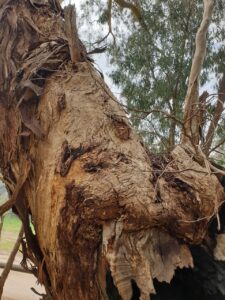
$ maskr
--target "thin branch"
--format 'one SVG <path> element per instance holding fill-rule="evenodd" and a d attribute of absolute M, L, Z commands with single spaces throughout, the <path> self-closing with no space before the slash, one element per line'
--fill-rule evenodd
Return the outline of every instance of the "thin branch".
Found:
<path fill-rule="evenodd" d="M 215 109 L 214 115 L 209 126 L 208 133 L 207 131 L 206 139 L 204 147 L 204 151 L 208 156 L 210 148 L 211 147 L 214 135 L 223 111 L 224 110 L 225 94 L 225 70 L 224 70 L 222 79 L 221 80 L 219 85 L 218 98 Z"/>
<path fill-rule="evenodd" d="M 211 149 L 210 148 L 209 154 L 214 151 L 225 143 L 225 138 L 223 138 L 218 144 Z"/>
<path fill-rule="evenodd" d="M 136 113 L 140 113 L 143 115 L 139 118 L 142 119 L 144 119 L 150 115 L 150 114 L 155 113 L 159 113 L 163 115 L 164 117 L 169 118 L 173 120 L 177 123 L 181 125 L 182 126 L 183 126 L 183 122 L 179 119 L 176 116 L 172 115 L 171 114 L 156 108 L 157 109 L 148 110 L 150 111 L 141 110 L 133 108 L 129 108 L 127 105 L 123 104 L 120 104 L 124 107 L 129 111 L 138 112 Z"/>
<path fill-rule="evenodd" d="M 114 44 L 115 44 L 116 39 L 114 34 L 112 30 L 112 0 L 108 0 L 108 12 L 107 10 L 108 18 L 107 22 L 108 24 L 108 33 L 102 38 L 93 44 L 99 44 L 103 42 L 103 41 L 107 39 L 110 34 L 112 35 Z"/>
<path fill-rule="evenodd" d="M 1 216 L 7 211 L 12 208 L 12 207 L 15 203 L 18 197 L 20 191 L 27 178 L 30 171 L 31 165 L 30 161 L 25 159 L 21 167 L 21 172 L 17 183 L 9 200 L 8 200 L 3 204 L 0 207 L 0 216 Z"/>
<path fill-rule="evenodd" d="M 184 130 L 182 136 L 182 143 L 189 143 L 189 139 L 187 139 L 187 135 L 192 137 L 193 144 L 199 144 L 199 123 L 197 111 L 198 111 L 199 93 L 199 78 L 203 63 L 206 53 L 206 36 L 210 24 L 210 20 L 212 16 L 214 4 L 214 0 L 204 0 L 204 11 L 202 21 L 196 35 L 196 47 L 189 78 L 188 88 L 185 100 L 184 109 Z M 190 118 L 191 115 L 195 115 L 194 117 Z"/>
<path fill-rule="evenodd" d="M 4 221 L 4 217 L 2 214 L 0 217 L 0 241 L 1 239 L 1 235 Z"/>
<path fill-rule="evenodd" d="M 140 9 L 137 5 L 135 5 L 132 3 L 130 3 L 124 0 L 114 0 L 122 9 L 125 8 L 126 8 L 130 9 L 133 14 L 137 19 L 140 23 L 142 20 L 142 15 Z"/>
<path fill-rule="evenodd" d="M 0 299 L 1 299 L 5 282 L 11 269 L 16 255 L 19 249 L 23 235 L 23 226 L 22 226 L 19 233 L 18 237 L 14 246 L 11 252 L 5 267 L 0 277 Z"/>

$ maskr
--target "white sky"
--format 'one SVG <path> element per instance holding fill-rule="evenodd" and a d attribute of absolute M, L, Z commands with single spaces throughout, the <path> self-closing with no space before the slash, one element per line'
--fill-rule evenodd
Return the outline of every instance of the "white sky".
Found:
<path fill-rule="evenodd" d="M 120 91 L 118 87 L 114 85 L 108 74 L 112 68 L 107 58 L 106 54 L 102 53 L 103 54 L 96 54 L 91 57 L 94 59 L 98 69 L 103 73 L 105 81 L 115 95 L 115 96 L 119 98 L 120 94 Z M 75 4 L 78 17 L 79 19 L 80 11 L 80 5 L 86 1 L 84 0 L 64 0 L 63 2 L 63 6 L 70 4 Z M 84 40 L 88 40 L 87 36 L 86 38 L 85 36 L 85 32 L 83 30 L 80 38 Z M 97 27 L 93 22 L 92 29 L 92 30 L 97 32 L 98 29 L 99 31 L 99 27 Z M 78 30 L 79 32 L 79 27 Z"/>
<path fill-rule="evenodd" d="M 103 73 L 105 80 L 105 81 L 108 85 L 117 98 L 121 98 L 120 94 L 121 90 L 116 86 L 114 85 L 112 81 L 108 75 L 110 71 L 111 71 L 113 67 L 110 64 L 107 58 L 106 54 L 102 53 L 103 54 L 96 54 L 92 56 L 95 61 L 96 64 L 98 69 Z M 200 88 L 200 93 L 201 95 L 202 91 L 206 90 L 210 93 L 211 93 L 215 92 L 214 87 L 214 85 L 216 81 L 216 80 L 213 76 L 205 85 Z M 85 0 L 64 0 L 63 2 L 63 6 L 70 4 L 75 4 L 77 13 L 79 20 L 79 16 L 81 13 L 80 8 L 81 4 L 85 2 Z M 96 33 L 96 37 L 98 31 L 104 29 L 101 27 L 97 26 L 95 22 L 94 23 L 93 21 L 91 30 Z M 80 36 L 81 40 L 87 41 L 88 40 L 87 33 L 85 35 L 85 30 L 80 31 Z M 83 27 L 84 30 L 85 26 L 81 26 Z M 79 32 L 79 27 L 78 30 Z"/>

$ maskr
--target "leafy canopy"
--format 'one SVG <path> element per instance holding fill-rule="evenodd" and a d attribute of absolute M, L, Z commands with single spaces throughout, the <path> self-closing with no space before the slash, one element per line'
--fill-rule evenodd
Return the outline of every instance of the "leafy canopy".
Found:
<path fill-rule="evenodd" d="M 168 1 L 158 0 L 126 1 L 137 5 L 141 12 L 142 19 L 137 21 L 131 10 L 122 8 L 113 0 L 111 8 L 104 0 L 93 0 L 83 2 L 83 15 L 93 24 L 102 25 L 105 30 L 95 32 L 89 31 L 90 42 L 93 43 L 97 40 L 101 40 L 105 45 L 106 41 L 105 36 L 109 27 L 110 32 L 107 36 L 108 50 L 107 54 L 113 67 L 110 73 L 114 83 L 120 87 L 122 95 L 126 102 L 133 123 L 143 135 L 145 139 L 156 151 L 172 149 L 179 137 L 181 126 L 183 103 L 187 89 L 188 78 L 195 46 L 195 36 L 202 18 L 203 0 L 188 0 Z M 207 89 L 209 93 L 217 93 L 218 81 L 225 68 L 225 53 L 224 39 L 225 35 L 223 17 L 225 6 L 224 0 L 218 0 L 216 4 L 214 15 L 208 36 L 207 54 L 201 74 L 201 89 Z M 215 97 L 209 97 L 206 108 L 208 120 L 212 117 L 214 110 Z M 224 121 L 222 117 L 216 134 L 220 136 L 225 128 Z M 207 130 L 207 121 L 202 133 Z"/>

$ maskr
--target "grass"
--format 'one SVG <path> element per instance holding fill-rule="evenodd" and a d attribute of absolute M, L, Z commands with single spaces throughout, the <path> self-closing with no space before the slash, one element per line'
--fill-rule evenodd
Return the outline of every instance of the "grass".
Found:
<path fill-rule="evenodd" d="M 4 217 L 4 219 L 2 231 L 0 237 L 0 254 L 8 254 L 12 249 L 19 233 L 20 227 L 21 229 L 21 222 L 16 215 L 11 212 L 8 212 Z M 3 184 L 0 181 L 0 205 L 4 203 L 7 199 L 8 198 L 7 193 Z"/>
<path fill-rule="evenodd" d="M 14 233 L 18 233 L 20 229 L 21 223 L 21 222 L 18 218 L 17 216 L 12 213 L 8 213 L 5 217 L 4 219 L 3 228 L 4 231 Z"/>
<path fill-rule="evenodd" d="M 0 246 L 0 254 L 7 253 L 12 249 L 14 244 L 16 240 L 21 226 L 21 222 L 18 218 L 18 217 L 13 214 L 13 213 L 9 213 L 5 215 L 4 220 L 3 227 L 1 235 Z"/>

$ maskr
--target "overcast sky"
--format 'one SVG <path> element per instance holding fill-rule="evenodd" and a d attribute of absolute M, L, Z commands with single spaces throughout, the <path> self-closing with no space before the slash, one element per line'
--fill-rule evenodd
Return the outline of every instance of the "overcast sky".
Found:
<path fill-rule="evenodd" d="M 109 77 L 108 74 L 112 68 L 105 54 L 104 53 L 102 54 L 96 54 L 92 56 L 95 61 L 96 64 L 98 69 L 104 74 L 104 77 L 106 82 L 112 91 L 115 95 L 115 96 L 119 98 L 120 94 L 120 92 L 119 88 L 114 85 L 112 81 Z M 75 4 L 77 13 L 79 18 L 80 12 L 80 5 L 86 1 L 84 0 L 64 0 L 63 2 L 63 6 L 70 4 Z M 88 40 L 88 37 L 85 36 L 85 32 L 83 30 L 80 38 L 84 40 Z M 97 32 L 98 29 L 94 22 L 92 30 Z M 79 27 L 78 30 L 79 32 Z"/>

